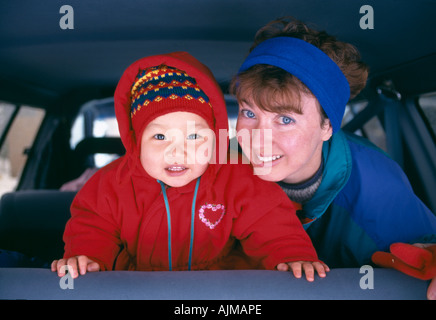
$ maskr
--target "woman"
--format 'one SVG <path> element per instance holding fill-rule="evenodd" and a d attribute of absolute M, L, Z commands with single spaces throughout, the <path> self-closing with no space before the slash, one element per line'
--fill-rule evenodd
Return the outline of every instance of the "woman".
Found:
<path fill-rule="evenodd" d="M 436 247 L 429 244 L 436 243 L 436 217 L 414 194 L 404 173 L 398 165 L 379 149 L 364 139 L 341 131 L 340 127 L 346 103 L 365 87 L 368 74 L 368 67 L 361 62 L 359 53 L 352 45 L 341 42 L 325 33 L 310 29 L 299 21 L 280 19 L 267 25 L 257 33 L 254 44 L 231 85 L 231 92 L 236 95 L 240 108 L 237 126 L 240 146 L 254 166 L 254 173 L 264 180 L 277 182 L 291 199 L 302 204 L 303 208 L 299 217 L 313 242 L 321 260 L 331 267 L 357 267 L 371 263 L 371 256 L 378 265 L 395 267 L 410 275 L 410 266 L 398 265 L 396 257 L 380 251 L 388 251 L 393 243 L 426 243 L 426 249 L 401 245 L 399 251 L 410 257 L 410 249 L 416 257 L 425 257 L 426 262 L 422 278 L 436 277 L 435 265 Z M 436 297 L 436 281 L 432 282 L 428 292 L 428 298 Z M 251 137 L 250 141 L 241 138 L 247 131 Z"/>

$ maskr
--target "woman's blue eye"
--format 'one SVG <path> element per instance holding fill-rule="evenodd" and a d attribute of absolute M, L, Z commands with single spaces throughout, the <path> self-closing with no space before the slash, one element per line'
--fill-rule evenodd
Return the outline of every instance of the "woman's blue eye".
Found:
<path fill-rule="evenodd" d="M 252 111 L 248 110 L 242 110 L 243 115 L 248 118 L 254 118 L 255 116 L 255 115 Z"/>
<path fill-rule="evenodd" d="M 281 123 L 286 125 L 291 123 L 295 121 L 291 118 L 286 116 L 281 116 L 280 119 L 281 119 Z"/>
<path fill-rule="evenodd" d="M 154 139 L 159 140 L 165 140 L 165 135 L 161 134 L 155 134 L 153 137 Z"/>

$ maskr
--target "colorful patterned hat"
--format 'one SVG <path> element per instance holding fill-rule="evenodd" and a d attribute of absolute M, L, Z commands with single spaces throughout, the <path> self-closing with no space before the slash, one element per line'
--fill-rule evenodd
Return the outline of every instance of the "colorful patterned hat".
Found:
<path fill-rule="evenodd" d="M 195 113 L 205 119 L 212 130 L 214 127 L 214 119 L 212 107 L 207 96 L 197 84 L 195 79 L 191 77 L 184 71 L 165 65 L 160 65 L 140 71 L 136 77 L 131 89 L 131 123 L 137 137 L 141 137 L 143 131 L 148 123 L 154 119 L 162 115 L 173 112 L 182 111 Z"/>

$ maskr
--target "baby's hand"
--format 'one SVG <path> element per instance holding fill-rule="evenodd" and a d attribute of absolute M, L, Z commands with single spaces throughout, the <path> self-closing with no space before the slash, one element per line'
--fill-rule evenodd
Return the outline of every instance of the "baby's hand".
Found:
<path fill-rule="evenodd" d="M 315 269 L 320 277 L 326 277 L 326 272 L 330 271 L 329 267 L 325 263 L 318 262 L 296 261 L 298 262 L 281 263 L 277 265 L 277 270 L 282 271 L 287 271 L 291 270 L 296 278 L 301 278 L 302 274 L 302 268 L 306 275 L 306 279 L 311 282 L 314 281 L 314 271 Z"/>
<path fill-rule="evenodd" d="M 67 259 L 54 260 L 51 265 L 51 271 L 55 272 L 57 271 L 59 277 L 63 277 L 65 274 L 65 269 L 72 273 L 72 278 L 77 278 L 80 271 L 80 275 L 84 275 L 87 272 L 95 272 L 100 270 L 100 267 L 98 263 L 90 259 L 86 256 L 81 255 L 81 256 L 72 257 Z"/>

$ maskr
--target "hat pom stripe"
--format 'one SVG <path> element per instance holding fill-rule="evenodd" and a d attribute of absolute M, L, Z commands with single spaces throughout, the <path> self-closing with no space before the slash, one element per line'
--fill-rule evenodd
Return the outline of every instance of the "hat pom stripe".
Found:
<path fill-rule="evenodd" d="M 131 117 L 132 117 L 145 106 L 147 106 L 152 102 L 160 102 L 166 99 L 174 100 L 178 98 L 184 98 L 190 100 L 195 99 L 202 103 L 207 103 L 210 105 L 208 96 L 203 92 L 197 84 L 196 80 L 183 71 L 165 65 L 161 65 L 144 70 L 141 70 L 136 77 L 131 89 Z"/>
<path fill-rule="evenodd" d="M 147 105 L 151 102 L 160 102 L 164 99 L 168 99 L 168 98 L 173 100 L 179 98 L 184 98 L 190 100 L 195 99 L 202 103 L 209 103 L 209 99 L 204 92 L 195 88 L 191 87 L 166 87 L 162 88 L 158 88 L 157 90 L 152 90 L 146 91 L 142 94 L 137 97 L 134 102 L 131 106 L 131 110 L 132 116 L 135 115 L 138 110 Z"/>
<path fill-rule="evenodd" d="M 164 65 L 160 65 L 139 71 L 131 88 L 131 94 L 130 98 L 131 102 L 130 110 L 131 126 L 135 133 L 135 137 L 140 137 L 144 129 L 148 123 L 157 117 L 172 112 L 190 112 L 198 115 L 205 119 L 211 129 L 215 127 L 215 120 L 211 103 L 209 98 L 206 94 L 198 85 L 195 79 L 191 77 L 184 71 Z M 137 139 L 137 143 L 140 143 L 141 139 Z"/>

